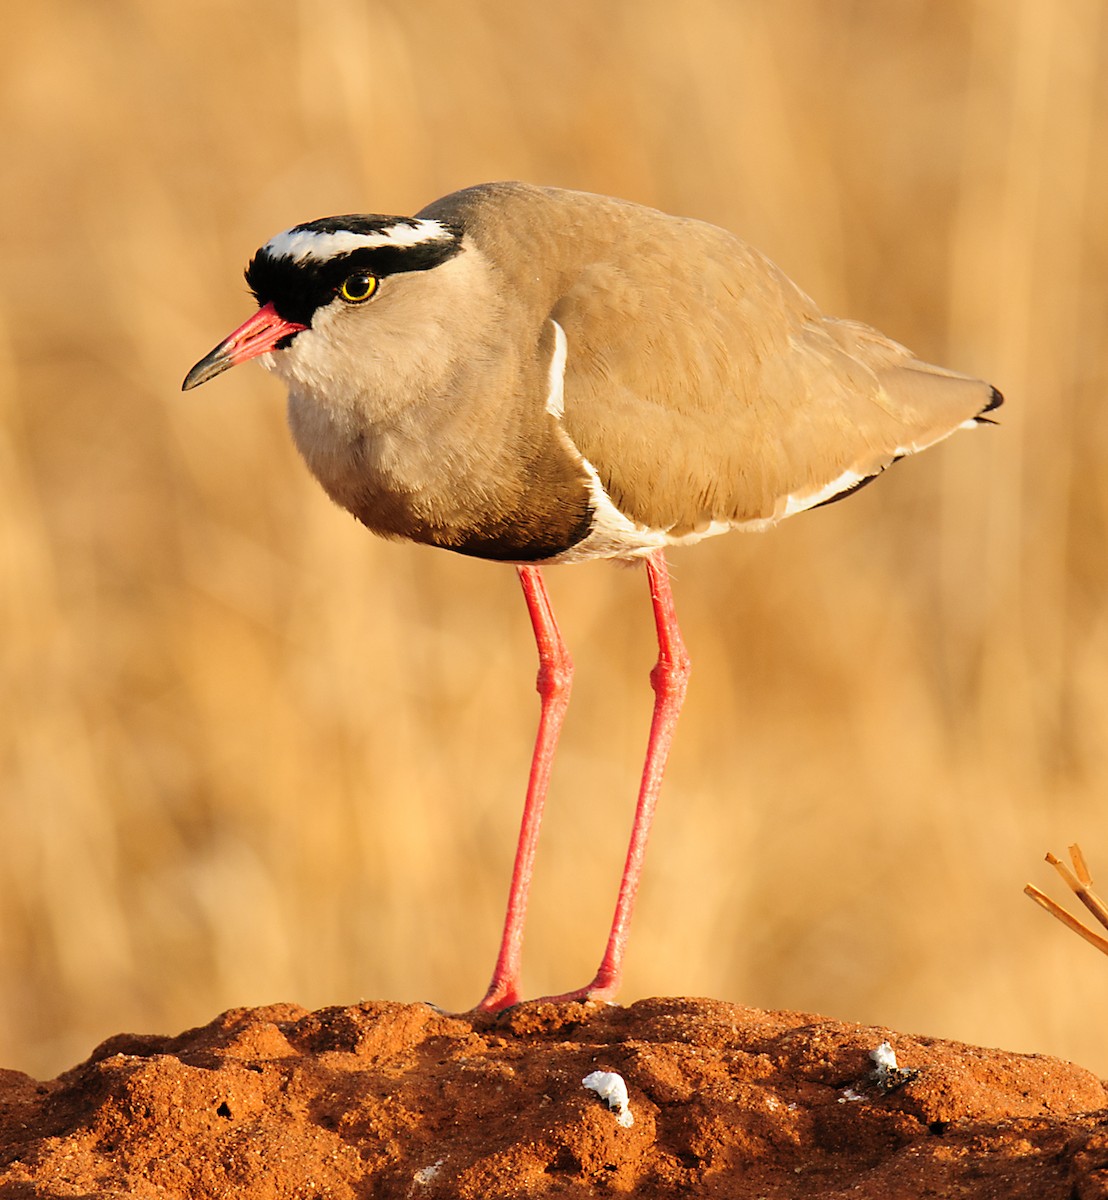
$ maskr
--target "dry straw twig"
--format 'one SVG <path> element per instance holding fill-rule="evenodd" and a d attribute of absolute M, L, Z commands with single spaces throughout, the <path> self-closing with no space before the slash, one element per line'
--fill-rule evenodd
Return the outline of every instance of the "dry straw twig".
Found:
<path fill-rule="evenodd" d="M 1069 847 L 1073 871 L 1049 851 L 1044 858 L 1056 869 L 1068 886 L 1104 928 L 1108 929 L 1108 908 L 1092 888 L 1092 878 L 1079 845 L 1075 844 Z M 1024 890 L 1027 895 L 1065 925 L 1102 952 L 1108 954 L 1108 939 L 1083 924 L 1037 888 L 1029 883 Z"/>

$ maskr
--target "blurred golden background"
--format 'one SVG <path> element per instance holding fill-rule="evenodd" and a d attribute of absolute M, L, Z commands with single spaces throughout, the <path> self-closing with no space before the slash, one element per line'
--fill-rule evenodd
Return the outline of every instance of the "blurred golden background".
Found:
<path fill-rule="evenodd" d="M 955 437 L 851 499 L 758 536 L 733 534 L 671 555 L 679 611 L 694 666 L 635 919 L 623 998 L 679 993 L 798 1009 L 1018 1050 L 1055 1052 L 1108 1074 L 1108 963 L 1022 897 L 1028 878 L 1061 895 L 1042 853 L 1078 839 L 1108 882 L 1108 55 L 1108 11 L 1099 0 L 906 0 L 891 6 L 803 0 L 484 0 L 277 0 L 262 7 L 219 0 L 41 0 L 5 14 L 0 273 L 0 689 L 0 1063 L 44 1076 L 70 1066 L 116 1030 L 174 1032 L 232 1006 L 291 999 L 312 1007 L 373 996 L 467 1007 L 481 997 L 493 964 L 537 710 L 534 646 L 513 570 L 373 538 L 328 502 L 300 463 L 284 427 L 281 385 L 252 366 L 183 397 L 183 372 L 252 310 L 240 272 L 257 245 L 292 223 L 336 212 L 408 213 L 460 185 L 508 177 L 614 194 L 730 227 L 773 258 L 829 312 L 868 321 L 932 361 L 988 378 L 1008 395 L 1000 427 Z M 531 994 L 570 988 L 592 976 L 608 926 L 648 727 L 653 637 L 643 573 L 598 564 L 549 572 L 551 591 L 579 669 L 540 853 L 524 968 Z"/>

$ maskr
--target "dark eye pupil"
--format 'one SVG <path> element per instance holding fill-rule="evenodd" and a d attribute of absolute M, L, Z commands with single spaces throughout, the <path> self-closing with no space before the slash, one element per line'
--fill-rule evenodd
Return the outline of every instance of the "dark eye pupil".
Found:
<path fill-rule="evenodd" d="M 367 273 L 360 273 L 348 277 L 342 288 L 343 295 L 347 298 L 353 300 L 359 300 L 367 298 L 372 292 L 375 282 L 372 276 Z"/>

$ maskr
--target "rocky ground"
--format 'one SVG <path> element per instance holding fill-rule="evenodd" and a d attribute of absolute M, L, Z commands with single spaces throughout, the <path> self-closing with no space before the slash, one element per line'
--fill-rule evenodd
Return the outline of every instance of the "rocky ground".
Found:
<path fill-rule="evenodd" d="M 0 1071 L 0 1197 L 237 1197 L 243 1200 L 339 1200 L 597 1196 L 740 1198 L 1032 1197 L 1036 1200 L 1108 1198 L 1108 1091 L 1091 1072 L 1053 1058 L 1013 1054 L 793 1013 L 771 1013 L 708 1000 L 651 999 L 626 1007 L 535 1002 L 498 1016 L 444 1014 L 427 1005 L 370 1003 L 312 1013 L 292 1005 L 235 1010 L 178 1037 L 120 1035 L 99 1046 L 90 1059 L 50 1083 Z M 595 1070 L 618 1073 L 627 1086 L 629 1120 L 581 1082 Z"/>

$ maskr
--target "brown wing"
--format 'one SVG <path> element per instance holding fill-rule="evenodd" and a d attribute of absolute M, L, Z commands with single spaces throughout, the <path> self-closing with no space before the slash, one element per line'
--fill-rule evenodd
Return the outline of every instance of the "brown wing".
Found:
<path fill-rule="evenodd" d="M 714 521 L 771 521 L 849 490 L 899 457 L 931 445 L 995 403 L 989 385 L 919 362 L 909 351 L 862 324 L 826 318 L 772 263 L 729 234 L 701 223 L 664 217 L 636 247 L 634 259 L 618 254 L 586 265 L 552 312 L 568 338 L 564 426 L 583 455 L 593 464 L 615 505 L 635 521 L 679 534 Z"/>
<path fill-rule="evenodd" d="M 599 476 L 617 508 L 640 524 L 679 533 L 715 522 L 770 521 L 848 490 L 898 458 L 937 441 L 998 402 L 1000 395 L 984 383 L 922 363 L 904 348 L 864 325 L 827 318 L 772 262 L 723 229 L 612 198 L 514 183 L 473 187 L 437 202 L 420 214 L 461 221 L 495 266 L 510 308 L 518 314 L 548 313 L 562 326 L 568 342 L 563 427 Z"/>

